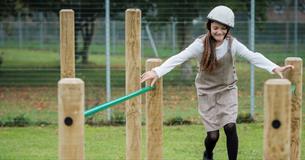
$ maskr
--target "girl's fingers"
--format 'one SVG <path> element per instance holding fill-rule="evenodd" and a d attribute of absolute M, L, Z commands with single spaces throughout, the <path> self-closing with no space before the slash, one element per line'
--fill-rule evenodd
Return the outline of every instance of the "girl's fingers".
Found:
<path fill-rule="evenodd" d="M 151 86 L 153 86 L 157 80 L 157 78 L 154 78 L 151 83 Z"/>
<path fill-rule="evenodd" d="M 290 70 L 290 69 L 294 69 L 294 66 L 292 65 L 286 65 L 285 67 L 284 65 L 283 71 Z"/>
<path fill-rule="evenodd" d="M 145 77 L 151 74 L 149 73 L 152 71 L 148 71 L 144 73 L 141 75 L 141 78 Z"/>
<path fill-rule="evenodd" d="M 145 76 L 141 78 L 141 83 L 142 83 L 148 80 L 150 78 L 146 76 Z"/>
<path fill-rule="evenodd" d="M 279 75 L 282 80 L 283 78 L 282 72 L 278 72 L 277 74 Z"/>
<path fill-rule="evenodd" d="M 142 76 L 140 82 L 141 80 L 141 83 L 153 78 L 151 75 L 147 74 L 146 74 Z"/>
<path fill-rule="evenodd" d="M 155 73 L 154 71 L 148 71 L 146 72 L 145 73 L 141 75 L 141 79 L 140 82 L 142 83 L 148 80 L 152 79 L 151 83 L 150 84 L 152 87 L 158 78 Z"/>
<path fill-rule="evenodd" d="M 281 77 L 279 78 L 283 78 L 282 72 L 283 68 L 283 67 L 281 67 L 277 68 L 274 72 L 279 76 Z"/>
<path fill-rule="evenodd" d="M 146 72 L 142 74 L 141 77 L 142 79 L 146 74 Z"/>

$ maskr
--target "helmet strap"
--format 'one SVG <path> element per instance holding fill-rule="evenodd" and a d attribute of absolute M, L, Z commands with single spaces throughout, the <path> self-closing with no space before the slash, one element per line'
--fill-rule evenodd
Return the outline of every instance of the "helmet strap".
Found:
<path fill-rule="evenodd" d="M 226 38 L 230 30 L 230 27 L 228 27 L 227 32 L 224 37 L 224 40 Z"/>

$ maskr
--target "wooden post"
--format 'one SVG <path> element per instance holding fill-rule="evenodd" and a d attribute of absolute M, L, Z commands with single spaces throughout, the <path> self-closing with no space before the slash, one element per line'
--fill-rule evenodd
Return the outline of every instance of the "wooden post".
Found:
<path fill-rule="evenodd" d="M 293 65 L 294 69 L 287 72 L 286 72 L 284 76 L 290 81 L 293 87 L 291 88 L 296 89 L 292 92 L 291 107 L 291 155 L 290 159 L 293 160 L 300 160 L 301 158 L 301 141 L 302 121 L 302 73 L 303 66 L 302 61 L 302 59 L 297 57 L 289 57 L 285 59 L 285 65 Z"/>
<path fill-rule="evenodd" d="M 58 83 L 58 113 L 59 135 L 59 160 L 84 160 L 84 83 L 81 79 L 75 78 L 63 78 Z"/>
<path fill-rule="evenodd" d="M 137 90 L 141 88 L 140 80 L 141 72 L 141 10 L 137 9 L 127 9 L 125 13 L 125 49 L 126 81 L 126 95 Z M 141 97 L 139 96 L 127 101 L 126 104 L 126 160 L 141 160 Z"/>
<path fill-rule="evenodd" d="M 291 103 L 290 82 L 286 79 L 270 79 L 265 82 L 264 91 L 264 160 L 290 160 L 290 107 Z"/>
<path fill-rule="evenodd" d="M 162 78 L 159 78 L 155 84 L 156 88 L 152 91 L 146 93 L 146 132 L 147 130 L 146 136 L 147 148 L 146 146 L 147 152 L 147 160 L 162 160 L 163 152 L 162 154 L 163 138 L 163 95 L 163 83 Z M 146 62 L 146 71 L 150 71 L 151 69 L 160 65 L 162 61 L 161 59 L 148 59 Z M 152 82 L 146 82 L 146 85 L 150 84 Z"/>
<path fill-rule="evenodd" d="M 72 159 L 79 160 L 83 160 L 85 156 L 84 155 L 84 82 L 80 79 L 75 78 L 75 59 L 74 18 L 74 11 L 70 9 L 64 9 L 60 11 L 60 51 L 61 79 L 58 83 L 58 113 L 59 135 L 59 159 L 64 160 L 68 160 Z"/>
<path fill-rule="evenodd" d="M 60 57 L 61 73 L 61 78 L 74 78 L 75 76 L 75 38 L 74 31 L 74 11 L 70 9 L 64 9 L 60 11 L 60 53 L 61 59 Z"/>

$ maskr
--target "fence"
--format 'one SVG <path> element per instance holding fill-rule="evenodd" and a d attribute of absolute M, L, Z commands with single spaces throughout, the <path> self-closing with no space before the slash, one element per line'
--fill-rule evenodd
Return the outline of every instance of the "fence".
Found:
<path fill-rule="evenodd" d="M 20 21 L 0 22 L 0 48 L 25 48 L 51 50 L 58 51 L 59 32 L 58 21 L 54 20 L 55 21 L 32 21 L 34 22 Z M 265 22 L 256 23 L 255 40 L 256 38 L 256 50 L 265 54 L 272 53 L 293 54 L 295 49 L 294 47 L 297 46 L 297 50 L 302 52 L 304 49 L 305 35 L 305 22 L 298 22 L 298 40 L 297 45 L 295 45 L 294 36 L 294 22 L 287 21 L 283 22 L 275 22 L 267 21 Z M 157 50 L 158 50 L 161 57 L 167 57 L 168 55 L 164 54 L 164 50 L 169 50 L 173 54 L 179 51 L 179 39 L 177 39 L 178 34 L 176 26 L 181 22 L 142 22 L 142 46 L 144 56 L 155 56 L 151 39 L 155 44 Z M 110 22 L 111 55 L 122 55 L 124 52 L 124 21 L 113 21 Z M 105 26 L 103 18 L 101 17 L 95 21 L 95 29 L 92 44 L 90 48 L 90 54 L 104 54 L 105 48 Z M 248 34 L 249 26 L 247 21 L 238 21 L 235 28 L 233 30 L 233 35 L 245 44 L 248 44 Z M 204 21 L 189 23 L 190 29 L 190 34 L 188 35 L 189 43 L 198 36 L 205 33 L 204 25 Z M 79 43 L 81 44 L 82 40 L 78 38 Z M 148 34 L 151 33 L 151 38 Z"/>

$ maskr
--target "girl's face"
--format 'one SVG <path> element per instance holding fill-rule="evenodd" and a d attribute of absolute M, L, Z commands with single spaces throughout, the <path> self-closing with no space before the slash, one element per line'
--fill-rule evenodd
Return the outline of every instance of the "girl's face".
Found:
<path fill-rule="evenodd" d="M 225 36 L 228 31 L 227 27 L 224 25 L 220 23 L 216 22 L 212 22 L 211 25 L 211 34 L 214 39 L 218 42 L 222 42 L 224 40 Z"/>

